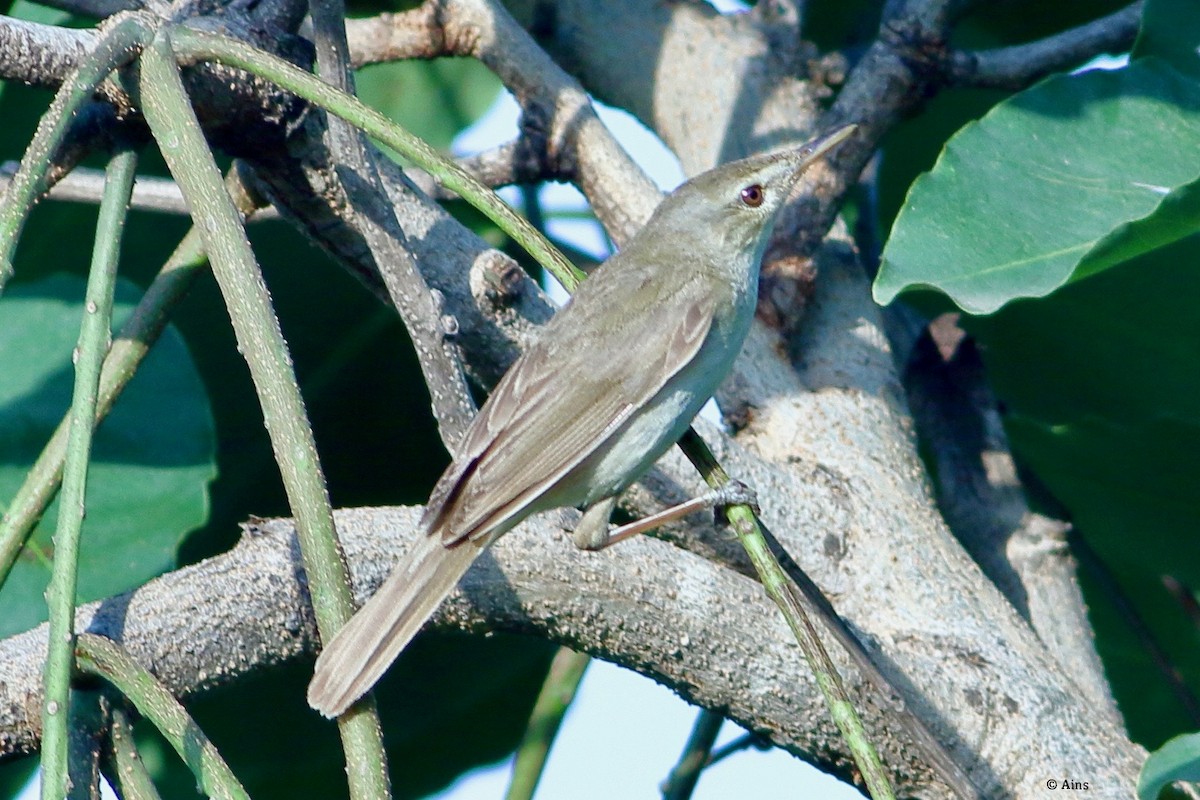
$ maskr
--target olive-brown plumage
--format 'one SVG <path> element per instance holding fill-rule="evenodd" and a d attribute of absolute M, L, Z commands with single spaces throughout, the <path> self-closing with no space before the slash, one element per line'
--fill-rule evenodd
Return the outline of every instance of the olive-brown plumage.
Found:
<path fill-rule="evenodd" d="M 775 219 L 801 172 L 855 130 L 849 125 L 797 149 L 752 157 L 718 167 L 689 180 L 663 201 L 641 231 L 620 251 L 598 268 L 501 380 L 458 446 L 453 461 L 434 488 L 419 525 L 418 542 L 374 596 L 327 645 L 318 660 L 307 700 L 328 717 L 339 714 L 373 685 L 464 574 L 483 547 L 537 511 L 569 506 L 601 510 L 603 526 L 613 500 L 651 466 L 680 436 L 729 371 L 744 341 L 755 308 L 759 263 Z"/>

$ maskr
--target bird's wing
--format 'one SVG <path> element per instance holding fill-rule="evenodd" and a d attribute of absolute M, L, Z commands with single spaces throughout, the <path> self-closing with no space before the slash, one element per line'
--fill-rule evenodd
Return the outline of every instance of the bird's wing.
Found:
<path fill-rule="evenodd" d="M 623 310 L 613 324 L 602 329 L 574 324 L 578 312 L 568 305 L 503 378 L 468 431 L 452 466 L 435 487 L 422 520 L 423 530 L 440 533 L 445 544 L 484 537 L 512 521 L 595 450 L 695 357 L 708 333 L 713 318 L 713 302 L 700 281 L 677 282 L 670 292 L 647 292 L 648 271 L 627 269 L 622 275 L 595 276 L 585 283 L 576 299 L 597 308 L 599 303 Z M 586 369 L 563 375 L 564 357 L 572 350 L 597 354 Z M 621 363 L 605 363 L 603 359 L 619 359 Z"/>

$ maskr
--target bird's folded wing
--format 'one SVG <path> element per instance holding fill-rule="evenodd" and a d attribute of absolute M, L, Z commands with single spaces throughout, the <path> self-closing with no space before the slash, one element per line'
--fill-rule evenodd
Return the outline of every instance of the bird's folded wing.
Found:
<path fill-rule="evenodd" d="M 584 460 L 695 357 L 708 334 L 712 320 L 712 301 L 698 284 L 685 284 L 669 294 L 651 298 L 654 308 L 631 309 L 617 315 L 613 325 L 578 336 L 569 319 L 548 327 L 543 337 L 509 370 L 468 432 L 456 458 L 456 469 L 446 474 L 432 493 L 422 522 L 424 531 L 440 532 L 446 544 L 489 535 L 525 509 Z M 568 376 L 559 374 L 567 347 L 598 354 L 583 370 Z M 620 292 L 598 292 L 587 300 L 621 303 Z M 619 358 L 619 363 L 602 363 L 603 356 Z"/>

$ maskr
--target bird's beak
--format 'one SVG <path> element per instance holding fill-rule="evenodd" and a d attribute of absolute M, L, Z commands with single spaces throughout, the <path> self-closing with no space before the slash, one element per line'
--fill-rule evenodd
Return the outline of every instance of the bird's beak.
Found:
<path fill-rule="evenodd" d="M 796 172 L 802 171 L 851 136 L 857 129 L 857 124 L 848 124 L 829 133 L 812 140 L 798 150 L 799 161 Z"/>

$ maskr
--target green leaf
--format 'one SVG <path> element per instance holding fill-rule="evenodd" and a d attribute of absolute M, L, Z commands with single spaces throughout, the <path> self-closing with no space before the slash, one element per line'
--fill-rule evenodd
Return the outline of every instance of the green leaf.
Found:
<path fill-rule="evenodd" d="M 1200 424 L 1171 418 L 1121 422 L 1091 417 L 1064 425 L 1048 425 L 1014 414 L 1006 423 L 1015 452 L 1068 511 L 1078 531 L 1105 564 L 1146 631 L 1159 645 L 1180 677 L 1194 691 L 1200 684 L 1200 654 L 1195 647 L 1195 628 L 1162 581 L 1168 574 L 1186 586 L 1200 585 L 1200 563 L 1191 544 L 1196 533 L 1195 477 L 1200 471 Z M 1085 583 L 1086 597 L 1105 669 L 1132 737 L 1151 747 L 1190 723 L 1186 712 L 1143 642 L 1129 631 L 1127 621 L 1112 604 L 1110 587 Z"/>
<path fill-rule="evenodd" d="M 185 534 L 207 520 L 207 483 L 214 475 L 214 432 L 205 394 L 180 337 L 169 328 L 97 432 L 89 478 L 78 590 L 81 601 L 99 599 L 131 588 L 175 566 L 176 548 Z M 81 279 L 62 275 L 10 288 L 0 300 L 0 434 L 0 497 L 5 503 L 13 494 L 69 406 L 73 379 L 71 356 L 78 334 L 84 286 Z M 29 628 L 45 619 L 44 589 L 48 579 L 57 501 L 42 519 L 0 593 L 0 637 Z M 115 318 L 119 321 L 129 314 L 139 293 L 127 284 L 120 284 Z"/>
<path fill-rule="evenodd" d="M 944 292 L 965 311 L 989 314 L 1015 298 L 1044 296 L 1068 282 L 1182 238 L 1197 230 L 1200 213 L 1200 160 L 1183 156 L 1200 148 L 1200 87 L 1157 59 L 1145 59 L 1120 70 L 1055 77 L 1000 104 L 977 123 L 967 125 L 948 143 L 932 172 L 915 181 L 886 246 L 874 291 L 877 302 L 888 303 L 903 290 L 928 287 Z"/>
<path fill-rule="evenodd" d="M 1200 79 L 1200 15 L 1194 0 L 1147 0 L 1142 16 L 1140 31 L 1132 53 L 1133 58 L 1156 56 L 1168 62 L 1176 69 L 1194 79 Z"/>
<path fill-rule="evenodd" d="M 1044 298 L 1016 300 L 989 317 L 964 319 L 981 346 L 992 387 L 1008 412 L 1006 422 L 1014 454 L 1036 481 L 1026 483 L 1051 496 L 1107 565 L 1123 591 L 1193 690 L 1200 688 L 1200 650 L 1194 647 L 1194 627 L 1162 583 L 1166 574 L 1192 586 L 1200 585 L 1200 552 L 1195 548 L 1196 476 L 1200 474 L 1200 317 L 1194 311 L 1200 291 L 1200 235 L 1194 235 L 1069 285 Z M 1189 724 L 1179 702 L 1145 650 L 1100 588 L 1088 596 L 1098 647 L 1132 736 L 1147 746 L 1157 745 Z"/>
<path fill-rule="evenodd" d="M 1200 561 L 1190 552 L 1181 552 L 1180 543 L 1193 538 L 1196 525 L 1196 477 L 1200 472 L 1200 423 L 1170 418 L 1120 422 L 1092 417 L 1053 426 L 1019 415 L 1011 415 L 1006 424 L 1013 443 L 1024 461 L 1071 512 L 1072 520 L 1085 532 L 1090 543 L 1118 572 L 1135 569 L 1154 575 L 1172 574 L 1190 586 L 1200 585 Z"/>
<path fill-rule="evenodd" d="M 1146 419 L 1167 415 L 1200 423 L 1200 371 L 1195 366 L 1200 347 L 1200 317 L 1194 311 L 1200 294 L 1200 237 L 1191 237 L 1059 290 L 1050 297 L 1014 302 L 990 317 L 965 320 L 966 326 L 983 344 L 991 383 L 1009 409 L 1051 424 L 1074 421 L 1089 415 L 1119 421 Z"/>
<path fill-rule="evenodd" d="M 1140 773 L 1137 786 L 1137 793 L 1139 800 L 1156 800 L 1163 788 L 1175 781 L 1200 781 L 1200 733 L 1191 733 L 1175 737 L 1149 756 Z"/>

